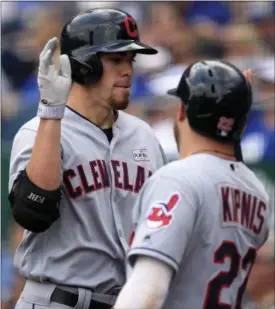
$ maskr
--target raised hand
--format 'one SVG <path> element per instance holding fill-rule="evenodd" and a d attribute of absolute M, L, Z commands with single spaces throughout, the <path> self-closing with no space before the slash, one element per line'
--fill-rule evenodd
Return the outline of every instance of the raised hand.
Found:
<path fill-rule="evenodd" d="M 38 117 L 45 118 L 58 119 L 63 117 L 64 113 L 65 106 L 67 102 L 71 87 L 72 82 L 71 75 L 71 68 L 69 59 L 67 55 L 61 55 L 59 59 L 59 65 L 60 69 L 58 71 L 52 59 L 54 53 L 57 47 L 58 43 L 57 37 L 52 39 L 48 41 L 40 55 L 39 60 L 38 82 L 40 94 L 40 102 L 38 110 Z"/>

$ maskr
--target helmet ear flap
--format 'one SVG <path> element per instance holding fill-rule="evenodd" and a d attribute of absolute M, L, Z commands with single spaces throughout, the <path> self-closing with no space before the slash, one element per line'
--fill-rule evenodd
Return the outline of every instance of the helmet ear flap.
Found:
<path fill-rule="evenodd" d="M 72 78 L 74 82 L 78 83 L 83 85 L 92 84 L 98 81 L 102 75 L 103 73 L 103 67 L 100 59 L 96 53 L 89 57 L 89 59 L 88 63 L 83 62 L 75 57 L 69 57 L 71 65 L 72 73 Z"/>

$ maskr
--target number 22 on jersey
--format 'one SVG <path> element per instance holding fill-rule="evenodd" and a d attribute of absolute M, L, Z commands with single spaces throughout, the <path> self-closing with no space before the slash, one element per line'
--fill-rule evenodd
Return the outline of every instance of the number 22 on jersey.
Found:
<path fill-rule="evenodd" d="M 255 248 L 250 247 L 242 258 L 234 242 L 230 241 L 223 241 L 214 254 L 214 264 L 224 264 L 228 258 L 230 262 L 229 271 L 221 271 L 211 279 L 208 283 L 203 309 L 241 309 L 241 304 L 243 295 L 245 290 L 249 275 L 256 258 L 256 252 Z M 236 292 L 235 299 L 235 307 L 234 304 L 223 303 L 221 299 L 221 294 L 223 289 L 226 288 L 230 289 L 234 281 L 239 277 L 242 270 L 246 272 L 246 276 Z"/>

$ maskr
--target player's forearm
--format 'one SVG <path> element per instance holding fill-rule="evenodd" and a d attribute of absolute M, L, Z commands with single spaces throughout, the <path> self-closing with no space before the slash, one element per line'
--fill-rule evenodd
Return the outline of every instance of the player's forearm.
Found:
<path fill-rule="evenodd" d="M 30 160 L 27 167 L 27 172 L 28 176 L 34 184 L 43 189 L 48 190 L 53 190 L 57 189 L 60 185 L 61 181 L 60 175 L 61 165 L 61 145 L 60 141 L 61 135 L 61 120 L 49 119 L 40 119 L 40 122 L 35 143 Z"/>
<path fill-rule="evenodd" d="M 164 303 L 172 276 L 173 272 L 169 266 L 161 262 L 148 257 L 139 257 L 134 268 L 133 272 L 118 297 L 114 309 L 160 309 Z"/>
<path fill-rule="evenodd" d="M 155 288 L 152 284 L 149 286 L 143 283 L 138 284 L 140 285 L 134 287 L 132 286 L 125 286 L 125 288 L 121 294 L 118 298 L 114 309 L 138 309 L 136 308 L 143 309 L 160 309 L 164 301 L 164 295 L 158 293 Z"/>

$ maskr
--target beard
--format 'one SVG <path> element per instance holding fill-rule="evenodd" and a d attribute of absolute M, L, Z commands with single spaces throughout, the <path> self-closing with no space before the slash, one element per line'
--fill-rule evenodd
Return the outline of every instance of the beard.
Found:
<path fill-rule="evenodd" d="M 120 110 L 124 110 L 128 107 L 129 103 L 129 93 L 124 93 L 126 94 L 122 94 L 119 96 L 114 96 L 112 100 L 111 101 L 111 106 L 113 109 Z"/>

